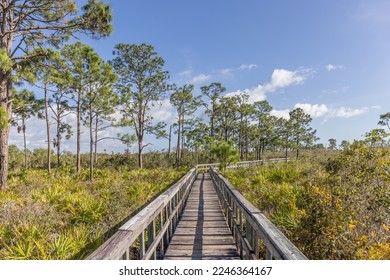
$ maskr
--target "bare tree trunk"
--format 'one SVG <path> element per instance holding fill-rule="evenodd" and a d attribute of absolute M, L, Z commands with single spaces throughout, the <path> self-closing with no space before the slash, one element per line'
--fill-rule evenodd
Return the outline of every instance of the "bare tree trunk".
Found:
<path fill-rule="evenodd" d="M 0 189 L 3 190 L 7 188 L 8 166 L 8 152 L 9 130 L 10 132 L 9 125 L 9 120 L 11 119 L 12 107 L 12 103 L 7 101 L 11 101 L 12 95 L 12 85 L 11 80 L 7 77 L 7 73 L 0 73 L 0 109 L 4 110 L 7 121 L 7 126 L 0 128 Z"/>
<path fill-rule="evenodd" d="M 181 150 L 180 157 L 180 164 L 183 161 L 184 153 L 185 138 L 184 135 L 185 137 L 184 122 L 184 114 L 182 114 L 182 123 L 181 140 L 181 147 L 180 152 Z"/>
<path fill-rule="evenodd" d="M 178 167 L 180 166 L 180 162 L 181 146 L 180 142 L 181 143 L 180 139 L 181 135 L 181 115 L 179 115 L 178 122 L 178 130 L 177 135 L 178 133 L 177 139 L 176 156 L 176 166 Z"/>
<path fill-rule="evenodd" d="M 170 125 L 169 134 L 169 140 L 168 155 L 168 159 L 170 159 L 171 147 L 171 143 L 172 129 L 172 125 Z"/>
<path fill-rule="evenodd" d="M 140 115 L 138 119 L 138 135 L 137 133 L 138 139 L 138 158 L 139 168 L 142 169 L 143 167 L 143 160 L 142 156 L 143 146 L 143 140 L 144 126 L 143 128 L 144 123 L 144 119 L 142 115 Z"/>
<path fill-rule="evenodd" d="M 81 129 L 81 94 L 79 91 L 78 95 L 77 106 L 77 134 L 76 139 L 77 137 L 76 158 L 76 172 L 79 173 L 80 173 L 81 169 L 81 164 L 80 147 Z"/>
<path fill-rule="evenodd" d="M 60 157 L 61 155 L 61 142 L 60 123 L 60 115 L 58 115 L 57 124 L 57 131 L 56 135 L 57 141 L 56 140 L 57 150 L 57 168 L 60 167 L 61 163 Z M 58 109 L 59 105 L 57 102 L 57 111 L 58 113 Z"/>
<path fill-rule="evenodd" d="M 47 138 L 47 171 L 49 175 L 51 172 L 51 153 L 50 134 L 50 125 L 48 109 L 48 102 L 47 89 L 47 85 L 48 84 L 44 83 L 44 89 L 45 107 L 45 118 L 46 122 Z"/>
<path fill-rule="evenodd" d="M 143 143 L 142 145 L 142 140 L 139 140 L 138 147 L 138 157 L 139 169 L 142 169 L 143 167 L 142 149 Z"/>
<path fill-rule="evenodd" d="M 8 143 L 9 131 L 9 127 L 5 127 L 0 130 L 0 189 L 3 190 L 7 188 L 8 165 Z"/>
<path fill-rule="evenodd" d="M 27 165 L 27 150 L 26 135 L 26 131 L 25 120 L 23 117 L 22 122 L 22 131 L 23 135 L 24 151 L 24 166 L 27 171 L 28 166 Z"/>
<path fill-rule="evenodd" d="M 285 154 L 285 160 L 287 163 L 288 159 L 288 140 L 289 136 L 287 133 L 286 137 L 286 141 Z"/>
<path fill-rule="evenodd" d="M 93 180 L 93 162 L 94 164 L 93 157 L 93 148 L 94 144 L 93 137 L 93 128 L 92 111 L 92 103 L 90 103 L 89 110 L 89 114 L 90 126 L 89 124 L 90 132 L 90 167 L 89 178 L 92 183 Z"/>
<path fill-rule="evenodd" d="M 94 153 L 94 161 L 96 165 L 97 163 L 97 150 L 98 140 L 97 142 L 98 138 L 98 117 L 96 114 L 95 121 L 95 140 L 94 144 L 95 148 Z"/>

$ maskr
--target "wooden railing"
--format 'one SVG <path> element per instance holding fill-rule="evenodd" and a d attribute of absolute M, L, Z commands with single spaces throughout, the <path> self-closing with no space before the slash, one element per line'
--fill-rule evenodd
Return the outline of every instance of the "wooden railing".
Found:
<path fill-rule="evenodd" d="M 210 167 L 210 173 L 220 199 L 220 202 L 229 226 L 232 231 L 241 259 L 258 259 L 262 258 L 266 259 L 301 260 L 307 260 L 306 256 L 295 247 L 280 230 L 263 215 L 261 211 L 254 206 L 246 199 L 221 175 L 217 171 L 214 167 Z"/>
<path fill-rule="evenodd" d="M 179 216 L 183 209 L 189 193 L 190 188 L 198 173 L 198 168 L 193 168 L 181 179 L 175 184 L 159 196 L 137 214 L 129 220 L 111 237 L 95 251 L 86 258 L 92 260 L 127 259 L 161 259 L 171 239 L 179 220 Z"/>
<path fill-rule="evenodd" d="M 164 192 L 137 214 L 129 220 L 112 236 L 86 259 L 93 260 L 124 259 L 162 259 L 176 228 L 180 216 L 187 200 L 191 187 L 199 172 L 204 172 L 209 170 L 214 183 L 228 222 L 236 242 L 237 247 L 242 259 L 258 259 L 260 254 L 259 242 L 261 239 L 266 248 L 265 259 L 305 259 L 307 258 L 257 209 L 239 193 L 231 184 L 216 171 L 219 163 L 212 164 L 201 164 L 192 169 L 174 185 Z M 273 159 L 265 162 L 261 161 L 239 162 L 226 168 L 234 168 L 261 165 L 273 162 L 285 161 L 285 159 Z"/>
<path fill-rule="evenodd" d="M 243 167 L 249 167 L 261 165 L 265 165 L 269 163 L 277 162 L 290 161 L 290 159 L 288 158 L 278 158 L 272 158 L 274 159 L 261 160 L 247 161 L 243 161 L 228 165 L 226 168 L 231 169 Z M 210 167 L 213 167 L 217 169 L 220 164 L 221 163 L 214 163 L 210 164 L 199 164 L 195 167 L 198 168 L 199 173 L 208 172 L 209 172 Z"/>

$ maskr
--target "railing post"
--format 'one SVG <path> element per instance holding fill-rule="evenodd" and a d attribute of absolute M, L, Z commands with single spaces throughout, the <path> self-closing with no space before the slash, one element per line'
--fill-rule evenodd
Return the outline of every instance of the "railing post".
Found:
<path fill-rule="evenodd" d="M 240 232 L 240 236 L 243 236 L 243 222 L 242 211 L 240 208 L 239 218 Z M 243 242 L 241 237 L 240 240 L 240 258 L 243 259 Z"/>
<path fill-rule="evenodd" d="M 266 247 L 266 252 L 265 259 L 268 260 L 272 260 L 273 258 L 271 251 L 267 248 Z"/>
<path fill-rule="evenodd" d="M 165 237 L 161 238 L 160 245 L 160 256 L 158 256 L 162 259 L 164 255 L 165 250 L 164 249 L 164 238 Z M 160 213 L 160 232 L 162 232 L 164 224 L 163 218 L 163 214 L 164 208 L 163 208 Z"/>
<path fill-rule="evenodd" d="M 140 259 L 142 259 L 145 254 L 145 234 L 144 230 L 143 230 L 140 236 Z"/>
<path fill-rule="evenodd" d="M 153 221 L 149 224 L 148 229 L 148 247 L 149 249 L 154 240 L 156 235 L 156 231 L 155 220 L 154 218 Z M 156 251 L 154 251 L 153 256 L 154 261 L 156 258 Z"/>
<path fill-rule="evenodd" d="M 257 232 L 254 229 L 253 232 L 253 248 L 254 254 L 257 260 L 258 258 L 259 260 L 259 243 L 258 245 L 259 240 Z"/>

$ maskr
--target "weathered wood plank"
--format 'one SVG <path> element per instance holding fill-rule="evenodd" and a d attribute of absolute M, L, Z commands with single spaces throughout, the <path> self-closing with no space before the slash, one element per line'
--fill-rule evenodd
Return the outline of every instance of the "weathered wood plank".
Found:
<path fill-rule="evenodd" d="M 127 252 L 129 245 L 129 241 L 133 240 L 133 235 L 132 231 L 122 230 L 118 230 L 115 234 L 104 243 L 101 247 L 90 255 L 87 259 L 95 259 L 99 260 L 104 259 L 120 259 L 124 253 L 121 252 Z"/>
<path fill-rule="evenodd" d="M 222 212 L 218 197 L 210 177 L 208 174 L 203 174 L 194 182 L 180 220 L 172 239 L 164 256 L 164 259 L 236 259 L 240 259 L 230 230 L 227 225 L 226 220 Z"/>

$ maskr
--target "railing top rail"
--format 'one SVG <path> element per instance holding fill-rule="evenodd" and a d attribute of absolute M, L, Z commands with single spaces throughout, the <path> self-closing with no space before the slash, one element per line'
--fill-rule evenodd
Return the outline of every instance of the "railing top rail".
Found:
<path fill-rule="evenodd" d="M 112 236 L 102 245 L 90 255 L 86 259 L 119 259 L 130 245 L 136 241 L 139 236 L 148 225 L 154 221 L 157 216 L 177 193 L 184 184 L 187 183 L 196 172 L 196 168 L 193 168 L 177 182 L 166 190 L 139 212 L 122 225 L 116 233 Z"/>
<path fill-rule="evenodd" d="M 217 172 L 215 168 L 211 167 L 211 173 L 216 176 L 218 180 L 222 181 L 228 191 L 239 206 L 253 221 L 252 227 L 257 231 L 263 240 L 266 246 L 271 246 L 282 259 L 291 259 L 306 260 L 307 258 L 273 223 L 266 218 L 262 212 L 251 203 L 237 190 L 233 187 L 229 181 Z"/>
<path fill-rule="evenodd" d="M 260 160 L 244 161 L 240 161 L 227 166 L 227 168 L 232 167 L 237 167 L 237 166 L 249 164 L 249 165 L 253 164 L 254 165 L 261 163 L 274 162 L 289 161 L 292 159 L 288 158 L 270 158 L 272 159 Z M 197 163 L 196 168 L 215 167 L 219 166 L 221 164 L 219 163 L 208 163 L 204 164 L 198 164 Z"/>
<path fill-rule="evenodd" d="M 120 228 L 120 230 L 134 230 L 134 228 L 142 226 L 144 223 L 149 224 L 153 219 L 163 207 L 165 207 L 172 197 L 177 193 L 180 188 L 192 174 L 196 170 L 193 168 L 184 176 L 177 182 L 161 194 L 138 213 L 124 224 Z"/>

